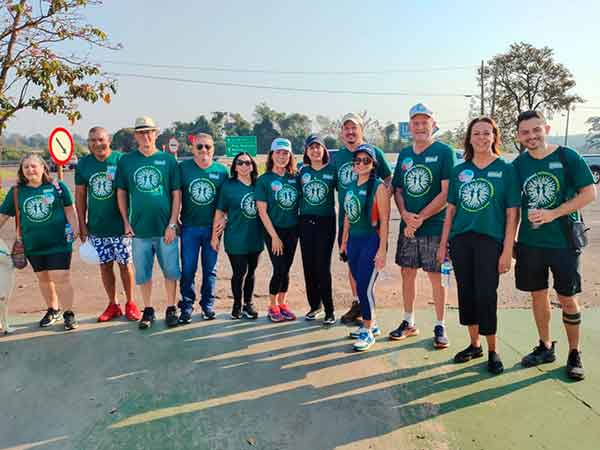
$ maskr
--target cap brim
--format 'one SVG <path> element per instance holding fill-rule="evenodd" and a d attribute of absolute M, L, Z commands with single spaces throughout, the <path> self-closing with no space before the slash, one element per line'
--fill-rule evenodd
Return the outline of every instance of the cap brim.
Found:
<path fill-rule="evenodd" d="M 140 131 L 155 130 L 159 130 L 159 128 L 158 127 L 140 126 L 141 127 L 136 127 L 134 128 L 134 132 Z"/>
<path fill-rule="evenodd" d="M 418 115 L 422 115 L 433 119 L 435 117 L 431 114 L 430 114 L 423 112 L 418 112 L 411 115 L 410 118 L 411 119 L 416 116 Z"/>

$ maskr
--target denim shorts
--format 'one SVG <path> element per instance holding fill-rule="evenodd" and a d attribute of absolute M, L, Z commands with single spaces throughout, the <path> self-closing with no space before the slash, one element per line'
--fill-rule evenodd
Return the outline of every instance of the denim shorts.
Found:
<path fill-rule="evenodd" d="M 135 281 L 137 285 L 145 284 L 151 280 L 152 276 L 154 261 L 154 254 L 157 257 L 160 267 L 165 278 L 169 280 L 179 280 L 181 274 L 180 269 L 178 244 L 179 240 L 177 237 L 171 244 L 165 244 L 163 236 L 153 238 L 133 238 L 132 245 L 133 260 L 135 272 Z"/>

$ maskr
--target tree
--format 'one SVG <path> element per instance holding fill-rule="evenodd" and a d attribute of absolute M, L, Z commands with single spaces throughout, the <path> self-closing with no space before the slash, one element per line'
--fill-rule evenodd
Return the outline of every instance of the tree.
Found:
<path fill-rule="evenodd" d="M 119 130 L 114 134 L 112 138 L 111 147 L 116 150 L 127 153 L 137 148 L 137 144 L 134 138 L 133 131 L 131 128 L 124 128 Z"/>
<path fill-rule="evenodd" d="M 282 118 L 279 122 L 279 126 L 282 135 L 291 141 L 293 150 L 297 153 L 302 153 L 304 150 L 304 141 L 311 131 L 311 121 L 309 117 L 305 115 L 297 113 L 293 113 Z"/>
<path fill-rule="evenodd" d="M 600 149 L 600 116 L 596 116 L 594 117 L 589 117 L 586 122 L 590 127 L 586 136 L 586 142 L 590 150 Z"/>
<path fill-rule="evenodd" d="M 254 117 L 255 119 L 255 123 L 253 129 L 253 133 L 257 138 L 257 149 L 258 153 L 268 153 L 272 140 L 282 135 L 281 134 L 278 123 L 285 116 L 281 113 L 279 113 L 272 109 L 265 103 L 261 103 L 255 107 Z"/>
<path fill-rule="evenodd" d="M 384 140 L 384 149 L 387 153 L 393 150 L 394 142 L 394 135 L 398 129 L 394 123 L 389 123 L 383 128 Z"/>
<path fill-rule="evenodd" d="M 579 96 L 568 92 L 577 85 L 572 74 L 564 65 L 554 60 L 554 51 L 548 47 L 537 48 L 525 42 L 511 44 L 509 51 L 495 56 L 488 61 L 483 73 L 478 68 L 477 77 L 479 84 L 483 75 L 484 91 L 484 109 L 491 114 L 492 104 L 494 108 L 494 117 L 502 131 L 504 143 L 512 142 L 520 152 L 520 148 L 515 140 L 516 124 L 516 119 L 519 113 L 528 110 L 539 110 L 551 119 L 554 113 L 565 110 L 573 105 L 585 101 Z"/>
<path fill-rule="evenodd" d="M 81 117 L 77 101 L 94 103 L 101 99 L 107 103 L 116 92 L 115 81 L 102 73 L 98 65 L 90 63 L 87 59 L 68 52 L 70 45 L 79 42 L 95 48 L 117 49 L 121 46 L 111 44 L 106 33 L 99 28 L 85 22 L 81 12 L 87 7 L 102 4 L 101 0 L 45 0 L 37 2 L 22 0 L 17 1 L 0 0 L 0 135 L 5 128 L 8 120 L 21 110 L 29 108 L 51 114 L 63 114 L 73 123 Z"/>

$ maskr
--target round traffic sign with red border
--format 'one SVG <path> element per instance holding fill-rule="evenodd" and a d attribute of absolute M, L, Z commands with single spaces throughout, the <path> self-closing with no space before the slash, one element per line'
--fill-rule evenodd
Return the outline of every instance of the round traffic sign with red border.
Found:
<path fill-rule="evenodd" d="M 74 151 L 74 141 L 70 132 L 66 128 L 58 127 L 51 132 L 48 142 L 49 153 L 54 162 L 58 165 L 64 165 L 68 163 L 72 156 Z"/>

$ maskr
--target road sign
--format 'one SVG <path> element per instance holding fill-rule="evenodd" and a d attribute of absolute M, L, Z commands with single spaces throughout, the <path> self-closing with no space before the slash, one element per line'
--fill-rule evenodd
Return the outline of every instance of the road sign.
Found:
<path fill-rule="evenodd" d="M 179 143 L 175 137 L 171 137 L 168 142 L 168 147 L 170 152 L 174 154 L 176 154 L 179 148 Z"/>
<path fill-rule="evenodd" d="M 399 122 L 398 131 L 399 129 L 399 135 L 400 139 L 411 139 L 411 134 L 409 128 L 409 122 Z"/>
<path fill-rule="evenodd" d="M 51 133 L 48 142 L 49 153 L 54 162 L 58 165 L 62 166 L 68 163 L 73 154 L 74 148 L 74 144 L 73 137 L 67 129 L 61 127 L 57 127 Z"/>
<path fill-rule="evenodd" d="M 233 157 L 239 153 L 246 152 L 255 157 L 257 153 L 257 140 L 256 136 L 228 136 L 225 138 L 226 150 L 226 156 Z"/>

